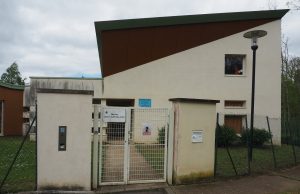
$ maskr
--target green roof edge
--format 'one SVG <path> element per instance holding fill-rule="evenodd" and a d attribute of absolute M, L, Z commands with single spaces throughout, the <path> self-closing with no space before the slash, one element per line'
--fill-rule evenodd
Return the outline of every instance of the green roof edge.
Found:
<path fill-rule="evenodd" d="M 10 89 L 23 90 L 24 90 L 25 86 L 26 85 L 22 86 L 24 85 L 17 85 L 5 83 L 2 81 L 0 81 L 0 86 L 5 87 Z"/>
<path fill-rule="evenodd" d="M 89 78 L 82 77 L 84 78 L 80 77 L 45 77 L 37 76 L 28 77 L 31 79 L 67 79 L 82 80 L 102 80 L 102 78 L 91 78 L 93 77 Z"/>
<path fill-rule="evenodd" d="M 219 22 L 242 21 L 248 20 L 267 19 L 279 19 L 283 17 L 290 9 L 282 9 L 280 10 L 267 10 L 259 11 L 237 12 L 222 13 L 206 14 L 192 15 L 174 16 L 164 17 L 148 18 L 130 19 L 122 20 L 100 21 L 95 22 L 95 28 L 97 33 L 107 30 L 111 30 L 128 29 L 135 28 L 156 27 L 163 26 L 182 25 L 186 24 L 207 23 Z"/>
<path fill-rule="evenodd" d="M 189 24 L 221 22 L 240 21 L 254 20 L 265 19 L 281 19 L 290 9 L 282 9 L 280 10 L 266 10 L 258 11 L 236 12 L 221 13 L 192 15 L 174 16 L 164 17 L 148 18 L 128 19 L 122 20 L 100 21 L 94 22 L 95 28 L 98 51 L 101 66 L 100 64 L 101 71 L 103 74 L 102 60 L 101 33 L 102 31 L 111 30 L 116 30 L 137 28 L 156 27 L 163 26 L 182 25 Z"/>

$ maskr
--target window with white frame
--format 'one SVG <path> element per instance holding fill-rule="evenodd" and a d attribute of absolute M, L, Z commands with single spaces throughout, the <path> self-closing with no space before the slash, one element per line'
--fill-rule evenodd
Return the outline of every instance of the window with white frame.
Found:
<path fill-rule="evenodd" d="M 0 100 L 0 135 L 3 134 L 3 130 L 4 120 L 4 101 Z"/>
<path fill-rule="evenodd" d="M 225 75 L 245 75 L 245 59 L 246 55 L 236 54 L 226 54 L 225 57 Z"/>

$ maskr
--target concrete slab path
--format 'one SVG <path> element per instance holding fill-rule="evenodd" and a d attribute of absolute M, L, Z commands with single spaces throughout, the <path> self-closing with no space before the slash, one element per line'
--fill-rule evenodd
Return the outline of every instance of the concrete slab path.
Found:
<path fill-rule="evenodd" d="M 159 193 L 178 194 L 182 193 L 187 194 L 229 194 L 261 194 L 272 193 L 276 194 L 285 192 L 296 193 L 300 193 L 300 165 L 293 168 L 273 172 L 269 174 L 264 175 L 243 177 L 239 178 L 222 181 L 218 181 L 210 183 L 202 184 L 184 185 L 170 186 L 166 184 L 159 184 L 161 183 L 153 184 L 127 185 L 120 186 L 114 188 L 113 186 L 109 187 L 102 187 L 97 193 L 109 193 L 113 192 L 120 193 L 149 193 L 147 194 L 155 193 Z M 165 190 L 156 190 L 159 188 L 163 188 Z"/>
<path fill-rule="evenodd" d="M 94 194 L 106 193 L 143 194 L 190 194 L 188 193 L 195 194 L 296 194 L 300 193 L 300 164 L 299 166 L 284 170 L 273 172 L 269 174 L 256 176 L 242 177 L 237 179 L 233 179 L 224 181 L 217 181 L 212 183 L 187 185 L 170 186 L 165 183 L 140 184 L 128 185 L 102 186 L 96 191 L 89 191 L 85 192 L 81 191 L 44 191 L 24 192 L 20 192 L 20 194 L 44 194 L 48 193 L 63 194 L 77 194 L 81 193 Z"/>
<path fill-rule="evenodd" d="M 163 171 L 161 174 L 157 173 L 155 169 L 148 163 L 143 155 L 139 152 L 135 146 L 136 145 L 130 145 L 130 156 L 129 179 L 130 181 L 149 180 L 163 179 Z"/>
<path fill-rule="evenodd" d="M 104 182 L 124 182 L 124 147 L 123 142 L 115 141 L 110 141 L 110 144 L 103 145 L 104 153 L 104 157 L 102 169 L 102 175 L 101 180 Z M 159 173 L 149 164 L 141 153 L 137 149 L 134 145 L 130 145 L 129 170 L 129 181 L 146 180 L 150 180 L 163 179 L 163 172 Z"/>

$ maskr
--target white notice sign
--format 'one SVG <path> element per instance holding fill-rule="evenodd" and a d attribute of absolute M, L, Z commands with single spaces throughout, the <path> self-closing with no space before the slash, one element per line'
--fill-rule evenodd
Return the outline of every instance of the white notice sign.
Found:
<path fill-rule="evenodd" d="M 192 142 L 195 143 L 199 143 L 203 142 L 203 130 L 198 130 L 196 131 L 192 131 Z"/>
<path fill-rule="evenodd" d="M 126 113 L 125 108 L 104 108 L 103 113 L 103 122 L 125 122 L 126 120 L 125 113 L 125 111 Z"/>

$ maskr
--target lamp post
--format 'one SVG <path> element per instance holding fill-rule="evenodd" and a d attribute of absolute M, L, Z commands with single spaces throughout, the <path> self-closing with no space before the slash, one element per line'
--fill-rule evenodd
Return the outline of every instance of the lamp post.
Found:
<path fill-rule="evenodd" d="M 255 77 L 256 59 L 256 51 L 258 48 L 258 38 L 262 37 L 268 34 L 267 33 L 267 32 L 263 30 L 253 30 L 255 31 L 250 31 L 246 32 L 243 36 L 246 38 L 251 39 L 251 48 L 253 52 L 253 57 L 252 76 L 252 83 L 251 102 L 251 109 L 250 128 L 250 134 L 249 151 L 248 156 L 250 161 L 252 161 L 253 151 L 253 134 L 254 116 L 254 106 L 255 98 L 254 100 L 255 94 Z"/>

